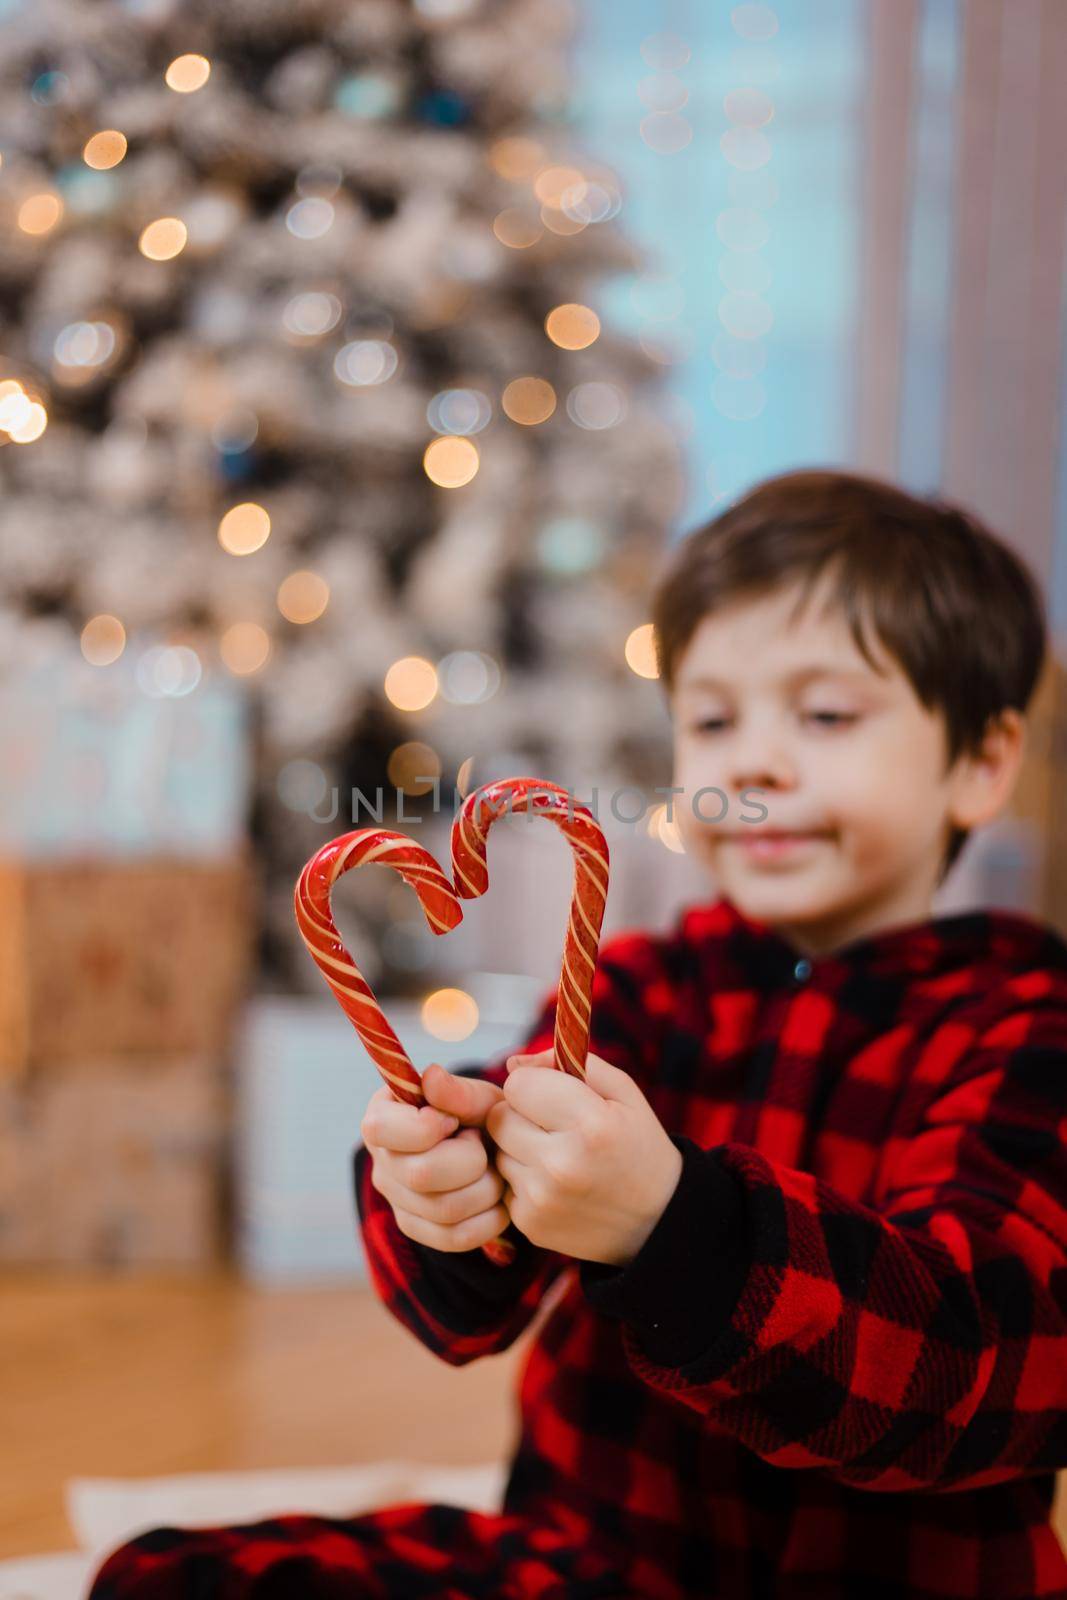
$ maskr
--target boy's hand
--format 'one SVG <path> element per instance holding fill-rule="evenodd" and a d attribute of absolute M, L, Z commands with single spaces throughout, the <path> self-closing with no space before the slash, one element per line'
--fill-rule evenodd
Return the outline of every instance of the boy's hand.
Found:
<path fill-rule="evenodd" d="M 495 1166 L 507 1184 L 503 1202 L 519 1230 L 536 1245 L 583 1259 L 623 1267 L 633 1258 L 655 1227 L 680 1179 L 683 1159 L 645 1097 L 629 1075 L 593 1054 L 587 1057 L 585 1081 L 554 1068 L 552 1049 L 532 1056 L 511 1056 L 502 1102 L 489 1108 L 485 1127 L 497 1145 Z"/>
<path fill-rule="evenodd" d="M 373 1157 L 371 1184 L 391 1203 L 400 1230 L 413 1240 L 443 1251 L 457 1252 L 475 1249 L 505 1231 L 511 1219 L 501 1202 L 503 1180 L 490 1164 L 481 1129 L 490 1108 L 503 1098 L 503 1090 L 483 1080 L 454 1077 L 434 1062 L 423 1075 L 423 1090 L 429 1104 L 417 1107 L 400 1100 L 384 1083 L 370 1100 L 361 1125 L 361 1138 Z M 458 1124 L 464 1124 L 461 1132 L 452 1138 Z"/>

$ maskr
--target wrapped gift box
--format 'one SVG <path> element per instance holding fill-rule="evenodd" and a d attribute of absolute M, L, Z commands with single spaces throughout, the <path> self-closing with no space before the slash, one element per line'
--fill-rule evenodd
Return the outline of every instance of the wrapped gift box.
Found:
<path fill-rule="evenodd" d="M 0 1083 L 0 1261 L 27 1265 L 202 1266 L 224 1258 L 229 1230 L 229 1153 L 232 1124 L 230 1083 L 216 1058 L 190 1057 L 162 1065 L 157 1060 L 135 1060 L 121 1065 L 97 1060 L 78 1063 L 76 1070 L 54 1069 L 25 1084 Z"/>
<path fill-rule="evenodd" d="M 29 1071 L 124 1057 L 165 1059 L 224 1053 L 249 971 L 255 940 L 253 863 L 245 853 L 224 864 L 185 859 L 24 861 L 0 860 L 0 1077 L 19 1078 Z"/>
<path fill-rule="evenodd" d="M 4 751 L 4 782 L 0 789 L 0 852 L 14 856 L 177 854 L 220 859 L 239 846 L 244 835 L 251 790 L 251 763 L 246 689 L 227 674 L 206 675 L 192 687 L 180 684 L 181 694 L 162 694 L 145 673 L 146 642 L 131 639 L 123 658 L 103 669 L 87 664 L 75 642 L 14 673 L 6 673 L 0 683 L 0 742 Z"/>

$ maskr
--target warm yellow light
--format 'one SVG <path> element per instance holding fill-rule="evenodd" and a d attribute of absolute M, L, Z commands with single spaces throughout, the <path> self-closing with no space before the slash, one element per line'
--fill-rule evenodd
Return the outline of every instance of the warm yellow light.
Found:
<path fill-rule="evenodd" d="M 7 432 L 20 427 L 29 419 L 33 402 L 16 379 L 7 379 L 0 383 L 0 430 Z"/>
<path fill-rule="evenodd" d="M 552 342 L 561 348 L 574 350 L 584 348 L 595 342 L 600 332 L 600 323 L 596 313 L 584 305 L 573 303 L 565 303 L 553 309 L 545 320 L 545 330 Z"/>
<path fill-rule="evenodd" d="M 179 218 L 165 217 L 155 220 L 146 226 L 139 239 L 139 249 L 148 259 L 162 261 L 174 258 L 184 249 L 187 239 L 187 230 L 185 225 Z"/>
<path fill-rule="evenodd" d="M 473 442 L 466 437 L 444 436 L 435 440 L 427 447 L 423 459 L 424 470 L 432 482 L 443 488 L 453 488 L 463 486 L 476 476 L 479 466 L 479 453 Z"/>
<path fill-rule="evenodd" d="M 653 623 L 645 623 L 634 629 L 628 636 L 625 646 L 625 658 L 632 671 L 645 678 L 653 679 L 658 678 L 659 674 L 656 656 Z"/>
<path fill-rule="evenodd" d="M 431 662 L 422 657 L 410 656 L 395 661 L 387 671 L 384 682 L 385 693 L 390 702 L 399 709 L 409 711 L 419 710 L 430 704 L 438 692 L 438 679 L 436 670 Z"/>
<path fill-rule="evenodd" d="M 63 204 L 59 197 L 51 192 L 41 192 L 28 197 L 19 207 L 17 218 L 19 228 L 25 233 L 36 236 L 46 233 L 59 221 L 63 210 Z"/>
<path fill-rule="evenodd" d="M 128 149 L 126 137 L 118 130 L 111 129 L 98 132 L 89 139 L 83 149 L 83 159 L 88 166 L 97 170 L 106 170 L 114 167 L 124 159 Z"/>
<path fill-rule="evenodd" d="M 664 804 L 655 808 L 649 817 L 648 832 L 650 836 L 658 840 L 675 853 L 687 853 L 678 824 L 676 810 L 673 817 L 668 819 L 668 807 Z"/>
<path fill-rule="evenodd" d="M 251 622 L 237 622 L 227 628 L 220 639 L 219 650 L 224 663 L 235 675 L 249 675 L 261 669 L 268 660 L 271 650 L 270 636 L 261 625 Z"/>
<path fill-rule="evenodd" d="M 106 666 L 119 659 L 125 649 L 126 635 L 123 625 L 119 619 L 109 614 L 98 614 L 85 624 L 80 637 L 81 651 L 86 661 L 95 666 Z"/>
<path fill-rule="evenodd" d="M 318 574 L 308 570 L 299 570 L 290 574 L 279 587 L 277 595 L 278 609 L 287 620 L 296 624 L 308 624 L 322 616 L 327 607 L 330 596 L 329 586 Z"/>
<path fill-rule="evenodd" d="M 543 422 L 553 414 L 557 404 L 556 395 L 552 385 L 544 379 L 530 376 L 513 380 L 506 386 L 501 399 L 502 409 L 511 420 L 524 425 L 533 425 Z"/>
<path fill-rule="evenodd" d="M 489 165 L 503 178 L 516 182 L 532 178 L 544 162 L 544 148 L 535 140 L 521 136 L 508 136 L 493 141 L 488 153 Z"/>
<path fill-rule="evenodd" d="M 544 203 L 558 206 L 563 195 L 567 189 L 584 183 L 583 173 L 573 168 L 555 166 L 545 168 L 539 173 L 533 186 L 534 192 L 538 199 Z"/>
<path fill-rule="evenodd" d="M 543 229 L 529 213 L 517 208 L 507 208 L 497 215 L 492 225 L 494 234 L 503 245 L 515 249 L 522 249 L 530 247 L 542 237 Z"/>
<path fill-rule="evenodd" d="M 472 996 L 457 988 L 443 988 L 432 993 L 424 1000 L 421 1009 L 421 1021 L 425 1030 L 437 1039 L 453 1042 L 462 1040 L 470 1036 L 477 1027 L 479 1019 L 479 1009 Z"/>
<path fill-rule="evenodd" d="M 43 405 L 37 402 L 30 402 L 17 420 L 7 427 L 7 431 L 10 439 L 15 443 L 24 444 L 33 442 L 43 434 L 48 423 L 47 413 Z"/>
<path fill-rule="evenodd" d="M 180 93 L 191 93 L 203 87 L 209 79 L 211 69 L 210 62 L 202 55 L 193 53 L 180 56 L 171 61 L 165 73 L 165 80 L 169 88 Z"/>
<path fill-rule="evenodd" d="M 439 779 L 441 774 L 441 761 L 435 750 L 422 741 L 408 741 L 393 750 L 387 764 L 387 776 L 395 788 L 411 795 L 420 795 L 432 790 L 434 779 Z"/>
<path fill-rule="evenodd" d="M 263 507 L 253 502 L 245 502 L 232 507 L 219 522 L 218 541 L 227 552 L 236 555 L 248 555 L 261 548 L 270 535 L 271 527 L 269 515 Z"/>

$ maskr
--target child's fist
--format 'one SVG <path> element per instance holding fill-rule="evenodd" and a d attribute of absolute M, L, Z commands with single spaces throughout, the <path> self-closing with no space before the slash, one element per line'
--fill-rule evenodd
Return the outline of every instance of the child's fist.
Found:
<path fill-rule="evenodd" d="M 373 1159 L 371 1183 L 390 1202 L 402 1233 L 418 1242 L 446 1252 L 473 1250 L 504 1232 L 511 1220 L 500 1200 L 505 1184 L 490 1162 L 481 1131 L 489 1110 L 502 1096 L 503 1090 L 483 1080 L 454 1077 L 436 1063 L 427 1068 L 422 1083 L 428 1104 L 416 1107 L 400 1100 L 386 1084 L 371 1097 L 361 1125 L 361 1136 Z M 452 1137 L 460 1123 L 463 1131 Z"/>

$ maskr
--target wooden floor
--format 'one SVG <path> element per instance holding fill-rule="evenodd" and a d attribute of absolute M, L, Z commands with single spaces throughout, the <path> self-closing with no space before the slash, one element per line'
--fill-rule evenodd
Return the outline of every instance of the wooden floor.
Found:
<path fill-rule="evenodd" d="M 309 1291 L 254 1290 L 230 1277 L 47 1275 L 7 1269 L 0 1282 L 0 1558 L 75 1547 L 63 1509 L 62 1484 L 71 1476 L 152 1476 L 183 1472 L 361 1464 L 387 1457 L 464 1465 L 508 1458 L 514 1440 L 514 1390 L 518 1366 L 546 1308 L 507 1353 L 459 1368 L 448 1367 L 418 1344 L 362 1285 Z"/>
<path fill-rule="evenodd" d="M 508 1459 L 514 1442 L 517 1370 L 549 1307 L 549 1301 L 509 1352 L 451 1369 L 419 1345 L 362 1285 L 310 1291 L 252 1289 L 223 1271 L 207 1277 L 52 1275 L 7 1270 L 0 1279 L 0 1558 L 73 1548 L 63 1507 L 62 1486 L 70 1476 L 151 1476 L 200 1471 L 350 1465 L 391 1458 L 463 1465 Z M 1067 1472 L 1059 1477 L 1055 1526 L 1067 1549 Z"/>

